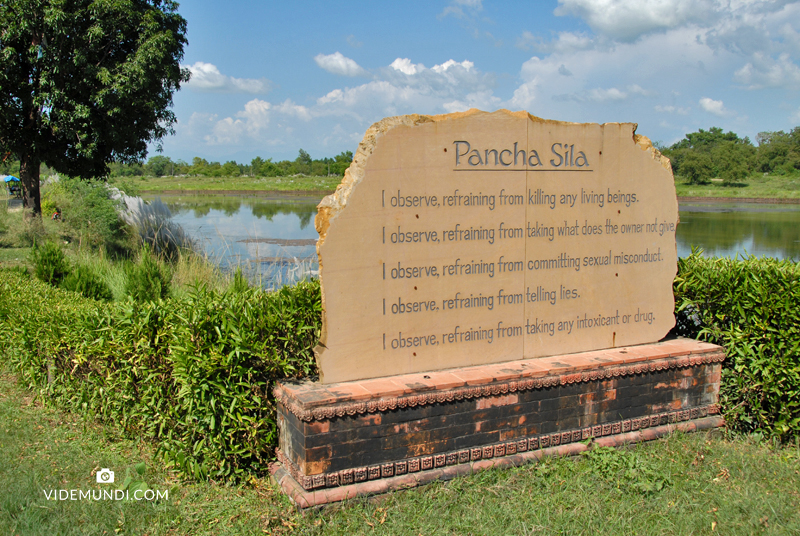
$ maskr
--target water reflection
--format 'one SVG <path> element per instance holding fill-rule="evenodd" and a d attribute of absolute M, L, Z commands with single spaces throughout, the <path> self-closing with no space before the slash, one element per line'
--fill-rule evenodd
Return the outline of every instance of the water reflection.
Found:
<path fill-rule="evenodd" d="M 682 203 L 680 207 L 680 222 L 676 235 L 679 257 L 687 256 L 691 251 L 692 246 L 701 247 L 707 256 L 737 257 L 746 253 L 751 255 L 800 260 L 800 206 L 794 205 L 728 204 L 696 203 Z"/>
<path fill-rule="evenodd" d="M 176 221 L 196 240 L 205 252 L 225 269 L 240 267 L 254 279 L 263 279 L 268 287 L 270 278 L 283 277 L 301 261 L 313 270 L 317 268 L 315 246 L 318 236 L 313 224 L 320 198 L 280 197 L 241 197 L 215 196 L 163 196 Z M 676 233 L 678 256 L 688 256 L 693 246 L 702 248 L 707 256 L 737 257 L 743 254 L 800 260 L 800 205 L 720 204 L 699 202 L 680 204 L 680 222 Z"/>
<path fill-rule="evenodd" d="M 268 287 L 288 280 L 302 272 L 318 270 L 315 246 L 318 235 L 313 224 L 320 198 L 288 197 L 271 198 L 265 197 L 202 196 L 162 196 L 162 200 L 166 203 L 172 212 L 174 221 L 181 225 L 188 234 L 196 240 L 200 249 L 210 258 L 225 270 L 240 268 L 252 280 L 258 280 Z"/>

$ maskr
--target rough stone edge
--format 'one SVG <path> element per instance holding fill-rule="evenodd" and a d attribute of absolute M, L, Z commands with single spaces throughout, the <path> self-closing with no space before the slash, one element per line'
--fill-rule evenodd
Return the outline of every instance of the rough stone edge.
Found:
<path fill-rule="evenodd" d="M 491 459 L 471 461 L 467 463 L 436 468 L 430 470 L 356 483 L 337 487 L 306 491 L 279 461 L 270 465 L 271 479 L 290 499 L 296 506 L 302 509 L 320 506 L 358 497 L 363 497 L 412 488 L 438 480 L 450 480 L 457 477 L 472 475 L 484 470 L 496 468 L 508 468 L 536 462 L 547 456 L 573 456 L 589 450 L 590 446 L 582 442 L 576 442 L 513 454 Z M 688 421 L 660 425 L 642 430 L 626 432 L 594 439 L 593 443 L 602 446 L 618 447 L 627 444 L 654 440 L 677 431 L 688 432 L 724 427 L 726 421 L 720 416 L 709 416 Z"/>
<path fill-rule="evenodd" d="M 434 390 L 417 394 L 395 397 L 376 397 L 367 401 L 354 402 L 317 407 L 310 409 L 297 402 L 294 397 L 287 394 L 279 383 L 274 386 L 273 393 L 279 403 L 302 421 L 308 422 L 367 413 L 383 412 L 402 408 L 449 402 L 487 396 L 495 396 L 512 392 L 540 389 L 560 385 L 566 385 L 581 382 L 597 381 L 609 378 L 639 374 L 677 368 L 684 368 L 722 362 L 725 358 L 725 351 L 721 349 L 703 353 L 672 357 L 664 357 L 627 365 L 599 367 L 590 370 L 563 374 L 554 374 L 533 378 L 520 378 L 515 380 L 489 381 L 486 385 L 461 387 L 450 389 Z"/>

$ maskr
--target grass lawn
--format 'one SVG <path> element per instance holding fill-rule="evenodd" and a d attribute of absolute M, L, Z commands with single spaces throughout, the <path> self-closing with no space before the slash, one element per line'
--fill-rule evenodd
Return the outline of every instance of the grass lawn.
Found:
<path fill-rule="evenodd" d="M 727 440 L 719 432 L 678 435 L 625 450 L 598 449 L 579 459 L 549 459 L 537 465 L 494 471 L 369 500 L 360 500 L 301 514 L 264 479 L 254 479 L 238 487 L 209 482 L 194 483 L 179 481 L 155 458 L 151 445 L 117 438 L 111 429 L 44 406 L 6 375 L 0 377 L 0 503 L 0 524 L 3 534 L 21 535 L 104 534 L 218 534 L 384 534 L 388 535 L 475 534 L 800 534 L 800 445 L 773 449 L 754 438 Z M 138 501 L 47 500 L 44 491 L 67 489 L 96 490 L 118 486 L 140 461 L 146 464 L 144 479 L 152 489 L 169 492 L 168 498 L 153 502 Z M 116 484 L 97 484 L 93 472 L 106 467 L 116 472 Z"/>
<path fill-rule="evenodd" d="M 760 174 L 753 174 L 742 183 L 735 186 L 728 186 L 716 181 L 705 185 L 689 185 L 682 179 L 676 179 L 675 184 L 678 197 L 716 197 L 739 198 L 778 198 L 782 199 L 789 198 L 800 199 L 800 175 L 796 174 L 785 176 L 764 176 Z"/>
<path fill-rule="evenodd" d="M 333 191 L 340 182 L 342 177 L 306 177 L 302 176 L 292 177 L 204 177 L 192 176 L 172 177 L 148 177 L 114 178 L 109 182 L 120 185 L 123 190 L 126 184 L 130 184 L 140 191 L 157 192 L 162 192 L 166 190 L 199 190 L 211 192 L 222 190 L 247 191 L 262 191 L 266 190 L 285 191 Z"/>
<path fill-rule="evenodd" d="M 111 182 L 120 186 L 131 185 L 137 190 L 157 193 L 169 190 L 187 190 L 212 192 L 221 190 L 244 191 L 333 191 L 342 179 L 335 177 L 189 177 L 150 177 L 112 178 Z M 706 185 L 689 185 L 682 178 L 675 181 L 678 196 L 684 197 L 779 198 L 800 198 L 800 175 L 796 174 L 787 176 L 765 176 L 756 173 L 737 186 L 728 186 L 716 181 Z"/>

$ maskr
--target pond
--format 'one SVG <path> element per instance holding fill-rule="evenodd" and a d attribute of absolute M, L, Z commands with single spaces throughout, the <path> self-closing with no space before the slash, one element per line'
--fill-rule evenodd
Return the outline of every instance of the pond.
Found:
<path fill-rule="evenodd" d="M 702 202 L 681 203 L 679 209 L 680 221 L 676 236 L 679 257 L 689 256 L 692 246 L 703 248 L 705 255 L 734 258 L 747 254 L 759 257 L 763 256 L 800 261 L 800 204 L 757 204 Z"/>
<path fill-rule="evenodd" d="M 198 249 L 227 272 L 239 268 L 252 281 L 259 281 L 265 288 L 293 282 L 305 276 L 312 276 L 318 273 L 315 244 L 318 235 L 313 224 L 319 197 L 286 196 L 276 197 L 240 197 L 220 195 L 206 196 L 171 196 L 160 196 L 170 209 L 173 221 L 181 225 L 189 236 L 195 240 Z M 149 200 L 155 196 L 144 196 Z"/>
<path fill-rule="evenodd" d="M 216 195 L 212 196 L 161 196 L 172 212 L 174 221 L 180 224 L 206 254 L 226 270 L 239 267 L 252 279 L 261 281 L 264 286 L 290 282 L 304 275 L 314 275 L 317 270 L 315 244 L 318 236 L 314 226 L 318 197 L 283 196 L 279 197 L 240 197 Z M 800 205 L 738 204 L 724 204 L 713 202 L 694 202 L 680 204 L 680 223 L 677 230 L 677 246 L 679 257 L 688 256 L 693 246 L 701 247 L 708 256 L 736 257 L 745 254 L 800 260 Z"/>

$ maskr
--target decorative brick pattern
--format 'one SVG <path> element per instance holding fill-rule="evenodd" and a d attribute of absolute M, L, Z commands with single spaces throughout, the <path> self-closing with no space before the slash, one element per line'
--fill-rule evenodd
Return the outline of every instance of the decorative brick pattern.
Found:
<path fill-rule="evenodd" d="M 326 386 L 311 383 L 287 384 L 276 389 L 280 438 L 279 462 L 300 488 L 312 493 L 319 489 L 338 490 L 361 484 L 358 489 L 378 489 L 383 481 L 401 478 L 411 486 L 440 473 L 448 478 L 504 463 L 516 464 L 518 459 L 542 456 L 537 451 L 577 452 L 581 443 L 593 437 L 599 444 L 647 439 L 670 427 L 689 426 L 718 413 L 717 398 L 723 350 L 712 345 L 684 340 L 647 345 L 630 350 L 612 350 L 552 358 L 549 366 L 546 358 L 491 367 L 432 372 L 426 382 L 398 377 Z M 723 422 L 715 417 L 707 422 Z"/>
<path fill-rule="evenodd" d="M 275 385 L 273 392 L 279 402 L 302 421 L 323 420 L 366 413 L 384 412 L 390 410 L 485 397 L 502 395 L 507 393 L 567 385 L 584 382 L 593 382 L 633 375 L 679 368 L 684 368 L 722 362 L 726 356 L 722 350 L 658 359 L 627 365 L 598 368 L 577 373 L 518 379 L 513 381 L 495 382 L 486 385 L 442 390 L 403 396 L 396 396 L 372 400 L 308 408 L 291 396 L 281 384 Z"/>
<path fill-rule="evenodd" d="M 392 477 L 441 467 L 497 458 L 538 449 L 555 449 L 562 445 L 579 442 L 590 437 L 591 428 L 583 428 L 552 434 L 541 435 L 496 445 L 488 445 L 483 447 L 409 459 L 373 466 L 350 469 L 308 477 L 302 474 L 296 465 L 288 459 L 280 449 L 276 449 L 278 460 L 304 489 L 309 490 L 326 487 L 346 486 L 353 483 Z M 614 436 L 635 431 L 637 423 L 650 425 L 654 418 L 664 423 L 658 426 L 692 420 L 688 417 L 694 414 L 701 418 L 719 413 L 719 405 L 712 405 L 667 413 L 661 413 L 653 416 L 608 423 L 602 427 L 610 431 L 607 435 Z"/>

